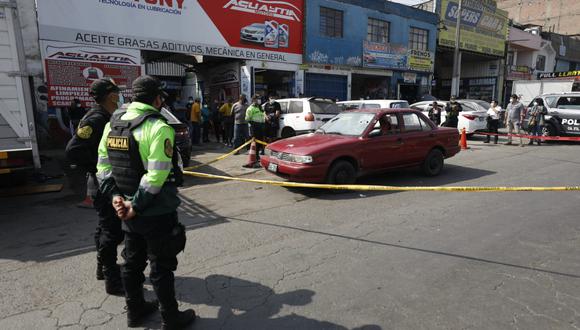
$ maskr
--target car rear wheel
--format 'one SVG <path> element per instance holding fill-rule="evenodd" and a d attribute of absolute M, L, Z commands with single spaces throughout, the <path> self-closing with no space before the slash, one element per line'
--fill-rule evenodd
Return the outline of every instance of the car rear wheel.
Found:
<path fill-rule="evenodd" d="M 444 157 L 442 152 L 438 149 L 432 149 L 429 153 L 423 163 L 422 168 L 425 175 L 430 176 L 436 176 L 440 173 L 443 168 L 444 164 Z"/>
<path fill-rule="evenodd" d="M 353 165 L 349 161 L 341 160 L 334 163 L 330 169 L 328 173 L 327 179 L 327 183 L 332 184 L 351 184 L 355 183 L 356 179 L 356 170 Z"/>
<path fill-rule="evenodd" d="M 292 137 L 296 135 L 295 130 L 290 127 L 286 127 L 282 130 L 281 134 L 281 138 L 285 138 Z"/>

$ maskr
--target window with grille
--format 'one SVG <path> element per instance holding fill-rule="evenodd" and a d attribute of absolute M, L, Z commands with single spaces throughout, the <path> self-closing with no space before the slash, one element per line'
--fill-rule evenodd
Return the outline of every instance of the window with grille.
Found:
<path fill-rule="evenodd" d="M 428 51 L 428 37 L 429 31 L 427 30 L 412 27 L 410 30 L 409 41 L 409 48 L 411 49 Z"/>
<path fill-rule="evenodd" d="M 538 55 L 537 58 L 536 65 L 536 69 L 540 71 L 544 71 L 545 69 L 546 57 L 542 55 Z"/>
<path fill-rule="evenodd" d="M 343 37 L 343 13 L 342 11 L 324 7 L 320 7 L 320 32 L 322 36 L 339 38 Z"/>
<path fill-rule="evenodd" d="M 389 22 L 372 18 L 368 18 L 367 33 L 367 41 L 379 43 L 389 43 Z"/>

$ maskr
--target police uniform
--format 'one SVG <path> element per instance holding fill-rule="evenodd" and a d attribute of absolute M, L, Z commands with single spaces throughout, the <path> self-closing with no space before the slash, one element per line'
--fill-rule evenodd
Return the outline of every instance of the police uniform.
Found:
<path fill-rule="evenodd" d="M 448 127 L 453 127 L 457 128 L 458 126 L 458 120 L 459 112 L 463 111 L 461 104 L 454 100 L 452 100 L 447 106 L 446 113 L 447 111 L 445 126 Z"/>
<path fill-rule="evenodd" d="M 99 147 L 98 178 L 105 193 L 111 196 L 120 196 L 131 203 L 137 216 L 122 222 L 122 228 L 125 233 L 125 248 L 123 252 L 125 263 L 121 270 L 121 276 L 126 292 L 128 326 L 138 326 L 144 317 L 157 309 L 156 302 L 145 302 L 143 295 L 144 272 L 149 258 L 150 264 L 150 279 L 159 301 L 163 319 L 163 328 L 177 327 L 191 322 L 195 317 L 193 310 L 178 312 L 174 287 L 174 272 L 178 264 L 176 256 L 185 248 L 186 239 L 184 227 L 177 220 L 177 208 L 180 203 L 177 188 L 181 183 L 180 157 L 174 142 L 175 134 L 173 128 L 169 126 L 156 108 L 142 100 L 159 95 L 166 95 L 161 88 L 161 84 L 155 77 L 143 76 L 133 82 L 134 100 L 125 111 L 118 111 L 113 114 L 110 124 L 106 126 Z"/>
<path fill-rule="evenodd" d="M 120 219 L 117 217 L 109 199 L 104 196 L 98 189 L 98 184 L 95 176 L 98 157 L 97 152 L 105 125 L 109 122 L 111 114 L 98 104 L 81 119 L 74 135 L 67 145 L 66 152 L 68 159 L 87 171 L 87 190 L 94 201 L 94 206 L 100 219 L 94 236 L 97 252 L 97 279 L 105 279 L 105 288 L 108 294 L 123 295 L 124 291 L 121 283 L 119 267 L 117 263 L 117 246 L 122 242 L 123 238 Z M 119 88 L 111 81 L 99 78 L 91 86 L 91 95 L 100 100 L 113 92 L 118 94 Z"/>

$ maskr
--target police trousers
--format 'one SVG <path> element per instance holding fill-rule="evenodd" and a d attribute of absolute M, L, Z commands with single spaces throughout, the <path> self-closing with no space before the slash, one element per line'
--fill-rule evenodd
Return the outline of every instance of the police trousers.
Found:
<path fill-rule="evenodd" d="M 132 223 L 131 228 L 124 226 L 125 234 L 125 248 L 123 252 L 125 263 L 121 269 L 121 276 L 126 293 L 126 300 L 128 309 L 143 303 L 143 284 L 145 280 L 144 271 L 149 259 L 150 265 L 150 280 L 160 303 L 160 309 L 164 312 L 177 312 L 177 302 L 175 297 L 174 278 L 174 272 L 177 268 L 178 262 L 176 257 L 185 247 L 186 240 L 185 229 L 178 221 L 176 211 L 174 213 L 152 217 L 137 217 L 128 221 Z M 146 231 L 139 230 L 139 221 L 148 222 Z M 149 225 L 154 221 L 154 226 Z"/>
<path fill-rule="evenodd" d="M 121 220 L 117 217 L 109 199 L 102 195 L 97 191 L 93 198 L 95 207 L 99 220 L 94 236 L 95 244 L 97 252 L 97 260 L 102 266 L 103 273 L 106 280 L 118 280 L 120 275 L 117 263 L 117 247 L 123 240 L 123 233 L 121 227 Z"/>

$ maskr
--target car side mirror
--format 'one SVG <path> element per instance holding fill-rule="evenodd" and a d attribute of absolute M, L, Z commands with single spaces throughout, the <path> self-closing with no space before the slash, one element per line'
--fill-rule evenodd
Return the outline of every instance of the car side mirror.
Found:
<path fill-rule="evenodd" d="M 381 136 L 381 132 L 380 129 L 373 129 L 368 135 L 369 139 L 370 138 Z"/>

